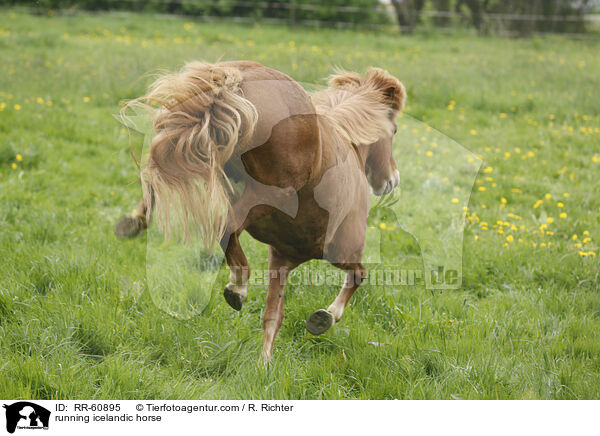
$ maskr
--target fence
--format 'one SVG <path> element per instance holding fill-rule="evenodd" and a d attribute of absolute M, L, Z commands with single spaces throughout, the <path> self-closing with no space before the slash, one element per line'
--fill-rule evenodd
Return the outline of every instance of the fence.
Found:
<path fill-rule="evenodd" d="M 237 22 L 260 22 L 286 24 L 293 28 L 297 25 L 323 27 L 348 28 L 352 27 L 378 29 L 382 27 L 399 29 L 403 31 L 413 31 L 416 27 L 398 25 L 395 18 L 395 11 L 391 4 L 377 3 L 372 7 L 315 4 L 303 3 L 292 0 L 288 2 L 276 1 L 260 1 L 154 0 L 143 2 L 139 0 L 106 0 L 93 3 L 100 6 L 93 9 L 148 11 L 147 5 L 155 6 L 161 14 L 166 11 L 171 15 L 188 15 L 202 21 L 225 20 Z M 554 15 L 495 13 L 483 13 L 478 17 L 481 21 L 480 32 L 508 36 L 541 35 L 557 33 L 576 38 L 600 37 L 600 14 Z M 450 32 L 471 26 L 472 18 L 466 12 L 430 10 L 419 11 L 416 29 L 433 29 L 440 32 Z M 78 13 L 81 9 L 76 2 L 69 8 L 60 8 L 52 12 L 64 14 Z M 578 23 L 577 28 L 585 31 L 570 32 L 558 29 L 560 23 Z M 46 10 L 43 1 L 33 8 L 26 8 L 29 12 L 39 13 Z M 543 23 L 549 31 L 536 31 L 537 23 Z M 326 19 L 318 19 L 325 14 Z M 170 13 L 173 8 L 176 13 Z"/>

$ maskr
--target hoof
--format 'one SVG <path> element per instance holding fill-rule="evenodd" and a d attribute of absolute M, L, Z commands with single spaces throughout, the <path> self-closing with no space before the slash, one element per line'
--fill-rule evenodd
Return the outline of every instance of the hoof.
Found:
<path fill-rule="evenodd" d="M 334 318 L 332 314 L 324 309 L 320 309 L 312 313 L 308 318 L 306 322 L 306 327 L 309 332 L 314 335 L 319 335 L 324 333 L 334 325 Z"/>
<path fill-rule="evenodd" d="M 138 235 L 142 229 L 142 221 L 139 217 L 125 216 L 120 219 L 120 220 L 115 227 L 115 234 L 117 237 L 125 239 L 132 238 Z"/>
<path fill-rule="evenodd" d="M 272 357 L 272 351 L 270 352 L 263 349 L 259 361 L 264 367 L 269 366 L 272 362 L 273 358 Z"/>
<path fill-rule="evenodd" d="M 240 311 L 247 297 L 242 295 L 241 294 L 229 289 L 230 288 L 225 287 L 223 294 L 225 299 L 230 306 L 237 311 Z"/>

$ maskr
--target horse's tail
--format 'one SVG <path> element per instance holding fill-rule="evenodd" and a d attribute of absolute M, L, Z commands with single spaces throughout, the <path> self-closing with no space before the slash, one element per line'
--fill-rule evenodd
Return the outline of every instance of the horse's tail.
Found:
<path fill-rule="evenodd" d="M 197 62 L 192 62 L 185 65 L 179 73 L 162 75 L 152 84 L 147 95 L 135 101 L 150 106 L 159 106 L 154 113 L 154 128 L 156 135 L 151 144 L 149 156 L 141 174 L 143 187 L 144 203 L 154 205 L 157 224 L 166 237 L 174 235 L 188 242 L 191 237 L 200 237 L 205 248 L 211 252 L 224 233 L 231 205 L 229 200 L 232 187 L 224 173 L 223 168 L 238 146 L 243 146 L 250 140 L 255 128 L 258 116 L 255 106 L 243 96 L 240 88 L 243 78 L 241 71 L 235 67 Z M 149 206 L 146 210 L 148 222 L 153 209 Z"/>

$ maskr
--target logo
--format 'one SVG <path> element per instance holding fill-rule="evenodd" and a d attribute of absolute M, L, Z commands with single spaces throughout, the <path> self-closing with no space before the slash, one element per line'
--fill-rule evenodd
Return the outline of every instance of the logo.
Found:
<path fill-rule="evenodd" d="M 6 410 L 6 428 L 9 433 L 14 433 L 16 429 L 48 429 L 50 416 L 51 412 L 43 407 L 31 402 L 22 401 L 7 405 L 2 405 Z"/>

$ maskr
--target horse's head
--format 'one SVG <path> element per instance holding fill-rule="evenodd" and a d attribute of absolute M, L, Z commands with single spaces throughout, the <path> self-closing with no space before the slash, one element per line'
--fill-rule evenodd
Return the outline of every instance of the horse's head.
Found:
<path fill-rule="evenodd" d="M 400 81 L 383 69 L 370 67 L 364 75 L 350 72 L 343 72 L 331 77 L 329 83 L 332 89 L 352 94 L 349 97 L 339 93 L 337 99 L 347 104 L 338 104 L 327 112 L 331 116 L 335 116 L 338 122 L 348 134 L 350 141 L 356 145 L 364 163 L 367 180 L 375 195 L 382 195 L 390 193 L 399 183 L 400 176 L 393 154 L 393 137 L 397 129 L 396 117 L 403 108 L 406 94 L 405 89 Z M 338 115 L 334 109 L 341 108 Z"/>
<path fill-rule="evenodd" d="M 390 193 L 400 182 L 400 174 L 393 156 L 393 135 L 396 132 L 396 126 L 394 122 L 392 135 L 386 136 L 374 143 L 363 147 L 365 155 L 365 170 L 368 182 L 371 187 L 374 194 L 378 196 Z"/>

